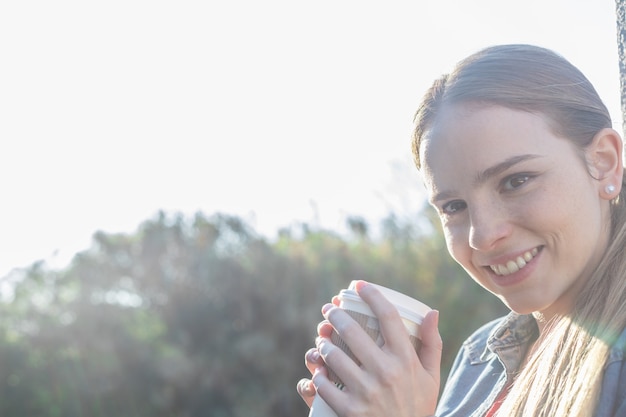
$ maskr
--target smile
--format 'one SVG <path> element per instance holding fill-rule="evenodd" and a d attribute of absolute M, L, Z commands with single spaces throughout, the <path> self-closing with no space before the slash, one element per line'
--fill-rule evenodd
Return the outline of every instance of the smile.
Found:
<path fill-rule="evenodd" d="M 509 275 L 519 271 L 527 265 L 538 253 L 538 249 L 534 248 L 533 250 L 527 251 L 523 254 L 519 256 L 514 260 L 509 260 L 506 264 L 490 265 L 490 267 L 494 273 L 498 275 L 503 276 Z"/>

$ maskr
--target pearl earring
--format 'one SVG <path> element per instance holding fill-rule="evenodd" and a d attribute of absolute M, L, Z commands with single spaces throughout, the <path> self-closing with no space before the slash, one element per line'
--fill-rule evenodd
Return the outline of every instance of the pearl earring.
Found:
<path fill-rule="evenodd" d="M 605 187 L 606 194 L 613 194 L 616 189 L 616 187 L 612 184 L 610 184 Z"/>

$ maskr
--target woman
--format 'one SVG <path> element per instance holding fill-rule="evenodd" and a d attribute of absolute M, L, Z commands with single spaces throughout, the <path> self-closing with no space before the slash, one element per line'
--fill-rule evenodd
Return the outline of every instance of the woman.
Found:
<path fill-rule="evenodd" d="M 450 254 L 474 280 L 503 301 L 512 313 L 479 329 L 462 346 L 437 405 L 441 343 L 437 329 L 437 311 L 428 315 L 422 324 L 423 349 L 416 355 L 408 347 L 396 313 L 377 291 L 364 283 L 358 289 L 380 318 L 386 343 L 378 349 L 344 312 L 330 304 L 323 307 L 325 321 L 320 324 L 315 348 L 306 353 L 306 363 L 314 378 L 299 382 L 298 390 L 309 406 L 316 391 L 341 416 L 572 416 L 626 416 L 626 367 L 623 360 L 626 343 L 626 208 L 621 137 L 612 127 L 607 109 L 582 73 L 559 55 L 545 49 L 527 45 L 505 45 L 484 49 L 460 62 L 452 73 L 437 80 L 426 94 L 416 114 L 413 147 L 416 164 L 423 174 L 430 201 L 439 214 Z M 357 367 L 328 340 L 333 326 L 365 365 Z M 326 363 L 346 383 L 342 392 L 327 379 Z"/>

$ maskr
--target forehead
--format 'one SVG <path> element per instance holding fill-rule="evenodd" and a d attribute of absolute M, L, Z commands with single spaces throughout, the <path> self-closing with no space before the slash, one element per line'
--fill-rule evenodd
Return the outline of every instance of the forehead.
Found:
<path fill-rule="evenodd" d="M 556 137 L 546 120 L 541 115 L 499 106 L 453 105 L 442 108 L 430 129 L 426 133 L 420 145 L 420 159 L 423 176 L 430 191 L 453 181 L 474 177 L 491 167 L 504 161 L 522 155 L 535 154 L 546 155 L 562 152 L 564 147 L 571 147 L 569 141 Z"/>

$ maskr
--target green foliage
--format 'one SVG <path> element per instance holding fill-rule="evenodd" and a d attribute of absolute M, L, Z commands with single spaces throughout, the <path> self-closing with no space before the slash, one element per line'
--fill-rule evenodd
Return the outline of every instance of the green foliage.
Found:
<path fill-rule="evenodd" d="M 391 215 L 381 224 L 380 238 L 371 238 L 369 225 L 359 216 L 347 220 L 352 236 L 341 236 L 333 232 L 302 227 L 282 230 L 275 242 L 260 236 L 239 218 L 219 214 L 209 217 L 199 213 L 192 218 L 162 213 L 142 224 L 134 234 L 95 233 L 91 248 L 76 255 L 69 268 L 53 271 L 40 262 L 7 278 L 15 282 L 13 297 L 0 303 L 0 415 L 120 417 L 191 416 L 231 417 L 307 415 L 307 410 L 294 389 L 297 381 L 308 374 L 303 364 L 303 354 L 313 343 L 317 323 L 321 320 L 320 307 L 353 279 L 364 279 L 403 291 L 441 311 L 441 331 L 445 343 L 444 370 L 448 368 L 462 340 L 477 326 L 506 312 L 499 302 L 472 282 L 448 256 L 431 212 L 426 211 L 420 216 L 421 228 Z"/>

